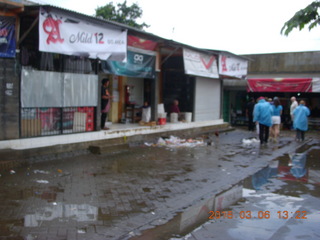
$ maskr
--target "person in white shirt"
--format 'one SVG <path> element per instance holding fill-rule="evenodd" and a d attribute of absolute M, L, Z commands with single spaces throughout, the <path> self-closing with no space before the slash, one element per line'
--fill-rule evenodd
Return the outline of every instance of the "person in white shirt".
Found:
<path fill-rule="evenodd" d="M 295 109 L 298 105 L 298 103 L 296 99 L 297 98 L 293 96 L 292 98 L 291 96 L 291 100 L 290 113 L 292 125 L 292 129 L 293 127 L 294 116 L 293 113 Z"/>

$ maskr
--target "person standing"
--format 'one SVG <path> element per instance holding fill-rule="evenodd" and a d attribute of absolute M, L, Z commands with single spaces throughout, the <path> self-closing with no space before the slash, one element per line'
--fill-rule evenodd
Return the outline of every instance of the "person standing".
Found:
<path fill-rule="evenodd" d="M 254 98 L 250 98 L 250 100 L 247 104 L 246 113 L 248 120 L 248 130 L 250 131 L 254 131 L 253 113 L 254 105 L 255 107 L 255 102 Z"/>
<path fill-rule="evenodd" d="M 110 109 L 112 96 L 109 94 L 108 87 L 110 82 L 109 79 L 105 78 L 103 80 L 102 78 L 101 95 L 101 129 L 106 130 L 110 129 L 106 127 L 105 126 L 105 121 L 106 121 L 109 109 Z"/>
<path fill-rule="evenodd" d="M 268 143 L 269 133 L 269 129 L 272 124 L 272 119 L 271 121 L 272 113 L 272 107 L 269 102 L 266 101 L 264 97 L 260 97 L 259 99 L 258 97 L 258 103 L 255 105 L 253 113 L 253 122 L 260 125 L 259 126 L 259 132 L 260 144 L 266 144 Z"/>
<path fill-rule="evenodd" d="M 305 133 L 308 129 L 308 116 L 310 115 L 310 111 L 308 107 L 305 106 L 305 101 L 303 100 L 301 100 L 299 106 L 295 108 L 295 109 L 293 112 L 294 119 L 293 126 L 295 130 L 296 128 L 296 140 L 300 142 L 304 141 L 305 137 Z"/>
<path fill-rule="evenodd" d="M 272 120 L 272 125 L 270 133 L 271 133 L 271 138 L 273 138 L 274 142 L 278 142 L 278 137 L 280 133 L 281 116 L 282 114 L 283 108 L 280 104 L 280 102 L 279 98 L 275 97 L 274 96 L 272 108 L 273 109 Z"/>
<path fill-rule="evenodd" d="M 294 97 L 291 97 L 290 113 L 292 126 L 293 129 L 293 125 L 294 119 L 293 113 L 295 109 L 298 105 L 298 103 L 296 99 L 296 97 L 292 96 Z"/>

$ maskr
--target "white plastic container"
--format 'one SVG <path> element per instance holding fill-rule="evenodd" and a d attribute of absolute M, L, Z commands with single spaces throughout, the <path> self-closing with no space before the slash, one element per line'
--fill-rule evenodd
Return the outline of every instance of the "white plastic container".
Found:
<path fill-rule="evenodd" d="M 158 113 L 165 113 L 164 106 L 164 104 L 162 103 L 160 104 L 158 104 Z"/>
<path fill-rule="evenodd" d="M 177 123 L 178 121 L 178 113 L 171 113 L 170 116 L 170 122 L 173 123 Z"/>
<path fill-rule="evenodd" d="M 192 112 L 186 112 L 184 113 L 185 117 L 185 121 L 188 122 L 188 123 L 192 121 Z"/>
<path fill-rule="evenodd" d="M 158 118 L 166 118 L 167 117 L 167 113 L 163 112 L 165 113 L 158 113 Z"/>

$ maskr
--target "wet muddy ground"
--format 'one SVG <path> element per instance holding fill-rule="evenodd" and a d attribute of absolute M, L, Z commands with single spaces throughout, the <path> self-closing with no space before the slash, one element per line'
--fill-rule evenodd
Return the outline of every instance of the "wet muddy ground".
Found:
<path fill-rule="evenodd" d="M 256 135 L 240 130 L 227 133 L 223 133 L 218 137 L 213 134 L 208 137 L 212 140 L 208 146 L 185 147 L 155 147 L 137 144 L 124 153 L 95 155 L 91 154 L 47 162 L 38 163 L 1 173 L 0 182 L 0 239 L 131 239 L 168 239 L 173 236 L 180 237 L 188 233 L 208 219 L 208 211 L 221 208 L 239 202 L 234 207 L 240 207 L 248 201 L 245 197 L 254 190 L 248 186 L 246 178 L 255 174 L 275 159 L 279 159 L 279 165 L 286 164 L 288 153 L 293 153 L 305 144 L 295 143 L 291 134 L 282 137 L 279 143 L 261 147 L 258 143 L 244 143 L 243 138 L 250 139 Z M 316 183 L 302 183 L 298 181 L 291 181 L 294 187 L 285 191 L 297 193 L 303 189 L 309 190 L 305 194 L 319 198 L 311 195 L 311 186 L 315 186 L 313 192 L 319 192 Z M 274 185 L 272 194 L 285 195 L 279 191 L 290 183 Z M 308 160 L 306 166 L 311 170 L 312 164 L 316 164 L 314 170 L 319 170 L 319 163 L 312 163 Z M 240 191 L 247 193 L 242 196 L 243 201 L 238 202 L 237 196 Z M 320 143 L 316 140 L 307 139 L 315 146 Z M 307 171 L 316 176 L 317 172 Z M 288 180 L 274 179 L 281 182 Z M 224 220 L 228 225 L 232 222 Z M 310 184 L 304 187 L 300 184 Z M 280 211 L 286 211 L 282 207 Z"/>

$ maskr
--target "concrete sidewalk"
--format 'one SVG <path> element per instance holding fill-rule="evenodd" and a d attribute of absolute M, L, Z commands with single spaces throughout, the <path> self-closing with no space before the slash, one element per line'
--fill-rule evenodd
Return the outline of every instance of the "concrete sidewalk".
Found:
<path fill-rule="evenodd" d="M 193 136 L 210 131 L 225 131 L 234 130 L 221 120 L 216 121 L 181 123 L 169 123 L 165 125 L 151 126 L 139 126 L 139 124 L 111 124 L 109 130 L 61 135 L 37 137 L 33 138 L 0 141 L 0 172 L 15 167 L 26 165 L 26 164 L 63 158 L 68 157 L 74 157 L 85 154 L 88 154 L 90 146 L 108 145 L 112 146 L 143 141 L 149 141 L 164 135 L 168 135 L 185 136 L 183 135 Z"/>
<path fill-rule="evenodd" d="M 201 216 L 209 217 L 205 214 L 213 207 L 214 200 L 216 195 L 234 187 L 242 180 L 268 165 L 270 161 L 282 155 L 295 151 L 302 144 L 294 142 L 292 132 L 281 138 L 279 143 L 262 147 L 258 144 L 242 145 L 242 139 L 252 137 L 256 135 L 245 131 L 239 130 L 223 133 L 218 137 L 211 135 L 213 142 L 212 146 L 201 146 L 192 148 L 156 147 L 137 146 L 124 153 L 94 155 L 89 153 L 84 155 L 46 162 L 36 163 L 23 167 L 15 168 L 2 174 L 0 189 L 0 220 L 1 224 L 0 233 L 0 239 L 112 239 L 168 239 L 175 234 L 185 234 L 193 228 L 197 218 Z"/>

